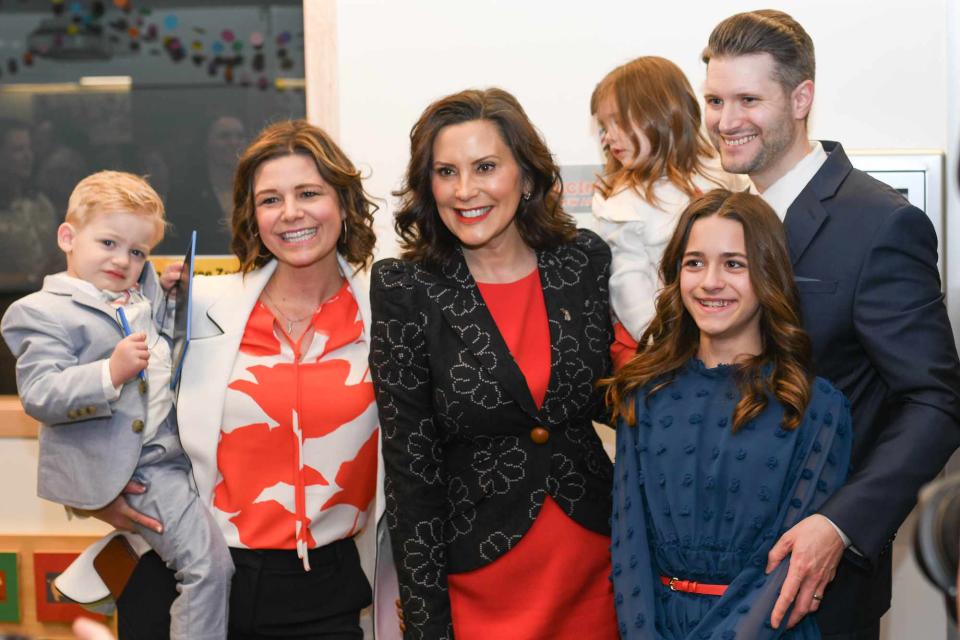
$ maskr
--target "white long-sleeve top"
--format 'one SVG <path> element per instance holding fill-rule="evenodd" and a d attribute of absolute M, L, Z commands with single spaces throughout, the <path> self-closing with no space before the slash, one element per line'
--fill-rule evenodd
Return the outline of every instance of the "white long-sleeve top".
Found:
<path fill-rule="evenodd" d="M 635 340 L 639 339 L 655 314 L 655 298 L 662 285 L 659 276 L 659 267 L 665 248 L 673 233 L 680 216 L 690 201 L 689 197 L 667 179 L 662 177 L 654 186 L 655 202 L 647 202 L 634 188 L 623 188 L 605 199 L 599 191 L 593 192 L 592 211 L 597 220 L 597 232 L 610 246 L 612 254 L 611 275 L 609 285 L 612 311 L 617 319 Z M 720 186 L 734 191 L 747 189 L 748 183 L 745 177 L 728 174 L 719 169 L 716 161 L 709 160 L 704 162 L 712 180 L 698 174 L 693 180 L 697 188 L 704 193 Z"/>

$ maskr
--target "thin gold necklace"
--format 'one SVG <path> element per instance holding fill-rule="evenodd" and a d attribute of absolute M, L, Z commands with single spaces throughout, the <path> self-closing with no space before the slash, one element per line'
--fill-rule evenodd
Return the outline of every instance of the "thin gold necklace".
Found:
<path fill-rule="evenodd" d="M 290 319 L 284 314 L 277 303 L 273 299 L 268 292 L 266 288 L 264 288 L 263 293 L 276 311 L 286 323 L 287 328 L 285 332 L 289 335 L 292 334 L 294 324 L 302 322 L 312 317 L 323 303 L 321 303 L 309 314 L 298 319 Z"/>

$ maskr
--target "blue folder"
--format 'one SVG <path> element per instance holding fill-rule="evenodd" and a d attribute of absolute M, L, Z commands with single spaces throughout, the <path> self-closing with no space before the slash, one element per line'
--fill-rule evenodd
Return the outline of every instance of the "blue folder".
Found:
<path fill-rule="evenodd" d="M 186 252 L 180 280 L 176 287 L 176 301 L 172 357 L 172 373 L 170 383 L 170 388 L 175 391 L 179 382 L 185 357 L 191 336 L 192 290 L 196 249 L 197 231 L 191 231 L 190 243 Z"/>

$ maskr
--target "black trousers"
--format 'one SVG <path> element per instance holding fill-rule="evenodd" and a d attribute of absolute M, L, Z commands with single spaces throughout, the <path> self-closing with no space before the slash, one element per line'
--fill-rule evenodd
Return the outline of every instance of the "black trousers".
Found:
<path fill-rule="evenodd" d="M 232 640 L 252 640 L 262 638 L 285 638 L 335 640 L 363 639 L 358 619 L 360 611 L 372 602 L 371 587 L 361 567 L 356 546 L 351 538 L 309 551 L 311 572 L 304 571 L 302 563 L 293 550 L 230 550 L 236 568 L 231 587 L 228 636 Z M 169 608 L 176 595 L 176 580 L 157 555 L 152 551 L 142 557 L 118 602 L 118 628 L 120 640 L 168 640 L 170 627 Z"/>
<path fill-rule="evenodd" d="M 879 640 L 880 634 L 880 624 L 878 620 L 876 624 L 864 629 L 859 630 L 853 633 L 841 634 L 823 635 L 821 640 Z"/>

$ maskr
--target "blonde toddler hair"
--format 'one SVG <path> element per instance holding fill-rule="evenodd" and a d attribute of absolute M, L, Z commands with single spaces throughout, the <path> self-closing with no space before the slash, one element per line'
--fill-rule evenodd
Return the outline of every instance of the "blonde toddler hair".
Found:
<path fill-rule="evenodd" d="M 164 205 L 160 197 L 144 178 L 127 172 L 111 171 L 101 171 L 85 177 L 77 184 L 70 196 L 65 221 L 79 228 L 85 225 L 97 215 L 108 213 L 124 212 L 138 214 L 152 219 L 155 230 L 154 246 L 163 239 L 166 226 Z"/>

